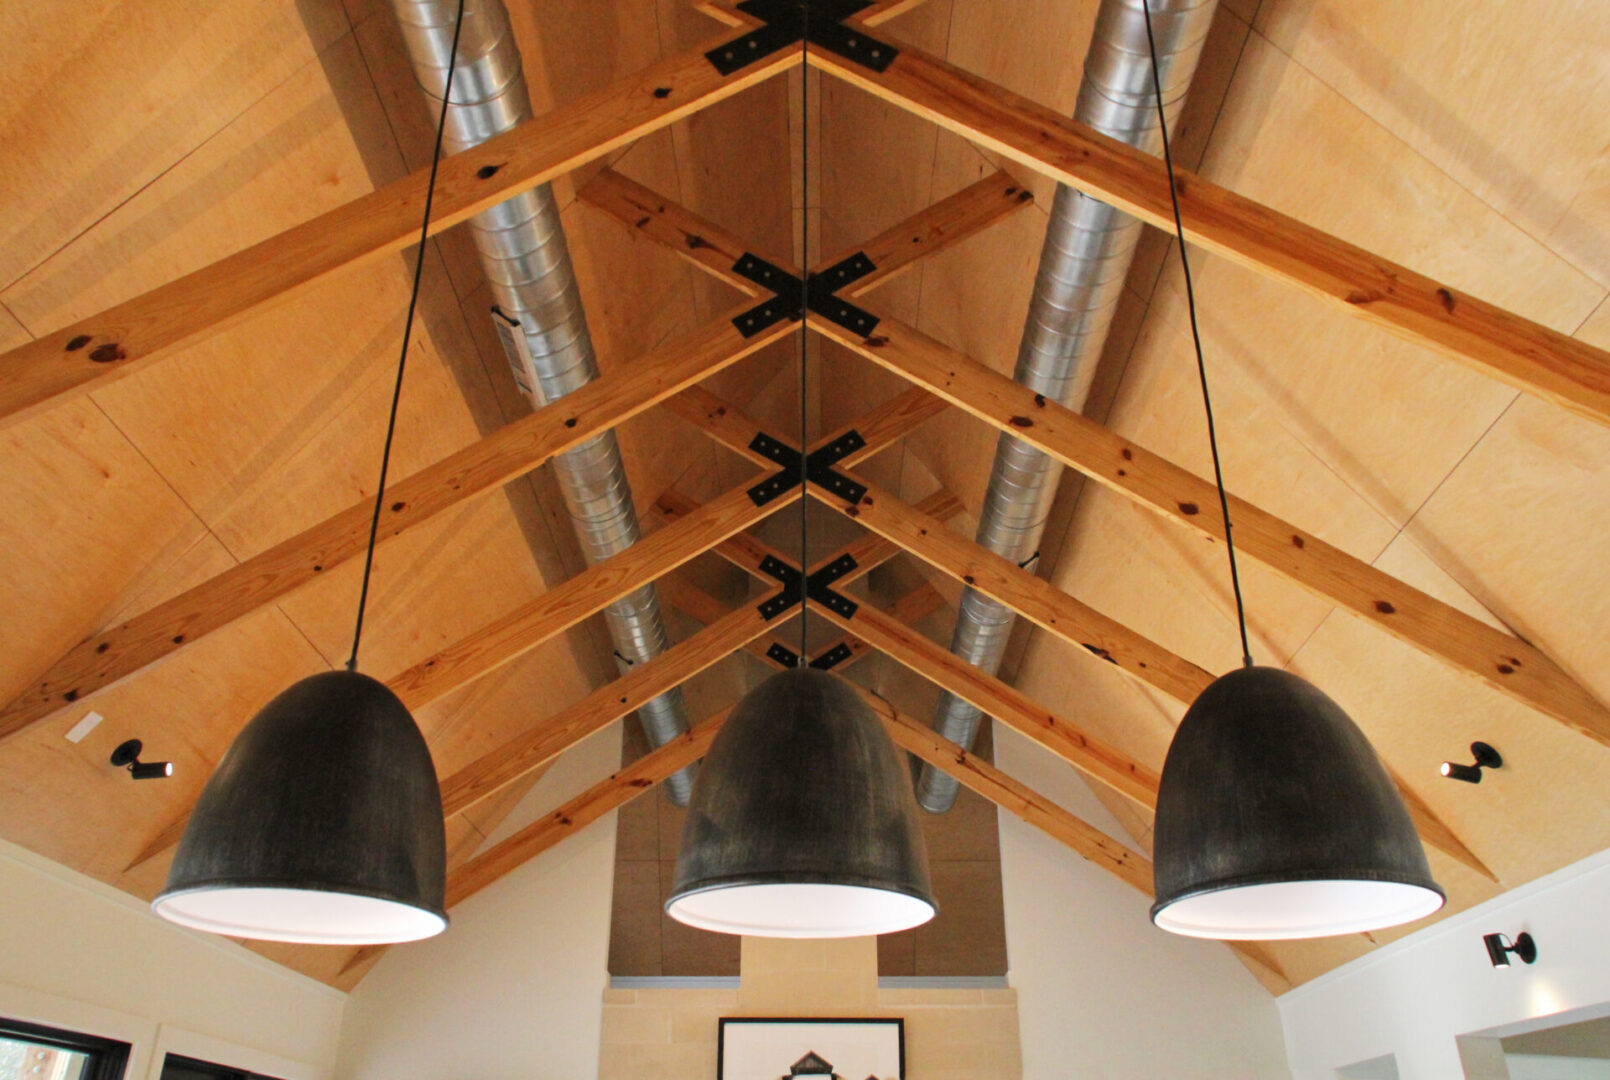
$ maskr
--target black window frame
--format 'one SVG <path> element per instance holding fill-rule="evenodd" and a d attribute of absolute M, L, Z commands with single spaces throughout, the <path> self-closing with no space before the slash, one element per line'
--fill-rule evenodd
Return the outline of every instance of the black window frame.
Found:
<path fill-rule="evenodd" d="M 164 1054 L 161 1076 L 166 1077 L 169 1064 L 176 1064 L 194 1073 L 199 1073 L 215 1080 L 278 1080 L 278 1079 L 235 1067 L 191 1057 L 170 1051 Z"/>
<path fill-rule="evenodd" d="M 86 1054 L 90 1060 L 82 1080 L 123 1080 L 126 1074 L 131 1044 L 118 1040 L 4 1017 L 0 1017 L 0 1037 Z"/>

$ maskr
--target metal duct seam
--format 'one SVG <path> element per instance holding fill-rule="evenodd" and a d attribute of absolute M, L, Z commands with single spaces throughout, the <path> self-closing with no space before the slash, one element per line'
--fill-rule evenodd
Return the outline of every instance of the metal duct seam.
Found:
<path fill-rule="evenodd" d="M 1132 262 L 1142 223 L 1137 219 L 1067 186 L 1059 186 L 1053 203 L 1015 370 L 1016 381 L 1075 410 L 1083 406 Z M 1073 118 L 1125 143 L 1155 153 L 1161 146 L 1143 0 L 1102 0 Z M 1035 558 L 1063 466 L 1024 442 L 1005 434 L 999 438 L 976 534 L 978 544 L 1023 566 Z M 1171 128 L 1183 106 L 1218 0 L 1152 0 L 1151 9 L 1165 109 Z M 1009 608 L 969 588 L 962 595 L 950 650 L 993 676 L 999 667 L 1016 618 Z M 953 694 L 942 692 L 932 725 L 942 735 L 970 749 L 984 714 Z M 959 784 L 950 776 L 924 763 L 917 778 L 918 803 L 931 812 L 945 812 L 955 803 Z"/>
<path fill-rule="evenodd" d="M 536 409 L 573 391 L 597 377 L 595 356 L 556 201 L 545 183 L 487 209 L 467 222 L 496 303 L 493 317 L 519 384 Z M 517 44 L 502 0 L 466 0 L 443 142 L 448 153 L 460 152 L 512 128 L 533 116 Z M 554 458 L 553 467 L 589 566 L 629 547 L 641 537 L 632 494 L 614 432 L 608 432 Z M 443 96 L 457 10 L 456 0 L 392 0 L 420 88 L 438 106 Z M 604 614 L 622 670 L 656 656 L 669 646 L 655 588 L 649 584 L 606 607 Z M 689 729 L 682 691 L 674 689 L 640 706 L 637 715 L 652 745 L 663 745 Z M 696 766 L 689 766 L 664 782 L 674 804 L 687 804 Z"/>

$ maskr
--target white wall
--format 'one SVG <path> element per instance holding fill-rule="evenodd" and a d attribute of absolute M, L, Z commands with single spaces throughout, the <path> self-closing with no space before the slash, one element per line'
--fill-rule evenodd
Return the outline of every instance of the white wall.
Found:
<path fill-rule="evenodd" d="M 1148 916 L 1149 899 L 1038 830 L 1003 811 L 999 815 L 1010 985 L 1017 988 L 1025 1080 L 1132 1080 L 1220 1078 L 1242 1080 L 1290 1077 L 1275 1001 L 1224 945 L 1181 938 L 1155 929 Z M 1123 830 L 1069 766 L 997 723 L 994 730 L 997 761 L 1006 772 L 1128 844 Z"/>
<path fill-rule="evenodd" d="M 322 1080 L 332 1073 L 346 995 L 266 960 L 229 941 L 177 928 L 154 917 L 142 901 L 9 843 L 0 844 L 0 1016 L 112 1037 L 132 1044 L 129 1078 L 155 1077 L 166 1049 L 295 1080 Z"/>
<path fill-rule="evenodd" d="M 349 997 L 336 1074 L 343 1080 L 592 1080 L 598 1073 L 602 999 L 606 983 L 616 817 L 612 813 L 453 909 L 450 930 L 435 939 L 391 949 Z M 620 745 L 618 726 L 567 753 L 526 798 L 497 837 L 607 775 L 618 766 Z"/>
<path fill-rule="evenodd" d="M 1329 1080 L 1336 1068 L 1357 1061 L 1393 1053 L 1403 1076 L 1419 1080 L 1463 1080 L 1456 1037 L 1473 1032 L 1507 1036 L 1549 1024 L 1542 1019 L 1610 1003 L 1610 854 L 1607 850 L 1391 944 L 1283 995 L 1278 1002 L 1294 1073 L 1301 1080 Z M 1491 968 L 1481 938 L 1496 931 L 1513 937 L 1524 929 L 1535 937 L 1540 955 L 1534 966 L 1515 963 L 1505 971 Z"/>

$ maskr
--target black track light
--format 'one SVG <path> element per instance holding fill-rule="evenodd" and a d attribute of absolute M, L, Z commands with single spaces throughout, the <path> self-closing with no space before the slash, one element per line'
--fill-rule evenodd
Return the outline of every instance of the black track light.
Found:
<path fill-rule="evenodd" d="M 1535 942 L 1529 933 L 1522 932 L 1510 943 L 1505 935 L 1498 933 L 1484 935 L 1483 939 L 1493 968 L 1506 968 L 1511 967 L 1508 954 L 1513 953 L 1525 963 L 1529 965 L 1535 962 L 1538 954 Z"/>
<path fill-rule="evenodd" d="M 140 739 L 129 739 L 116 748 L 110 758 L 110 764 L 120 768 L 127 768 L 136 780 L 154 779 L 171 777 L 173 772 L 172 763 L 167 761 L 155 762 L 140 762 L 138 758 L 144 746 Z"/>
<path fill-rule="evenodd" d="M 1500 768 L 1503 763 L 1502 756 L 1490 744 L 1476 740 L 1470 746 L 1475 764 L 1467 765 L 1445 761 L 1440 765 L 1440 772 L 1442 776 L 1471 783 L 1480 783 L 1482 778 L 1482 770 Z"/>

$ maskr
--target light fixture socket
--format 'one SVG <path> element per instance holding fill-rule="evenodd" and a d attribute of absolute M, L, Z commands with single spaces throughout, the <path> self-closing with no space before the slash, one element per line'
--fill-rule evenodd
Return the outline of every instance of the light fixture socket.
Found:
<path fill-rule="evenodd" d="M 1522 932 L 1510 943 L 1505 935 L 1498 933 L 1484 935 L 1483 940 L 1493 967 L 1498 968 L 1506 968 L 1510 967 L 1509 954 L 1513 953 L 1528 965 L 1535 963 L 1538 954 L 1535 942 L 1530 933 Z"/>
<path fill-rule="evenodd" d="M 135 780 L 166 778 L 172 775 L 173 767 L 171 762 L 141 762 L 138 758 L 144 747 L 140 739 L 129 739 L 118 746 L 110 756 L 110 763 L 119 768 L 127 768 Z"/>
<path fill-rule="evenodd" d="M 1480 783 L 1482 778 L 1482 770 L 1500 768 L 1503 763 L 1502 757 L 1496 749 L 1484 742 L 1476 741 L 1469 745 L 1474 759 L 1474 764 L 1468 765 L 1445 761 L 1440 766 L 1441 776 L 1470 783 Z"/>

